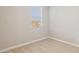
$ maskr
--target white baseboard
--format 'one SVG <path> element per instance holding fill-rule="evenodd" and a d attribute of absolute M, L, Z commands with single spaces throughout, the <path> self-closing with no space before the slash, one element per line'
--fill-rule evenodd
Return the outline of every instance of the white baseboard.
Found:
<path fill-rule="evenodd" d="M 48 38 L 58 41 L 71 45 L 79 48 L 79 45 L 71 42 L 66 41 L 56 38 L 49 36 L 48 37 Z"/>
<path fill-rule="evenodd" d="M 37 42 L 41 40 L 43 40 L 49 37 L 44 37 L 39 39 L 38 39 L 28 42 L 16 45 L 15 45 L 11 47 L 10 47 L 0 50 L 0 52 L 7 52 L 9 50 L 20 47 L 26 45 Z"/>
<path fill-rule="evenodd" d="M 66 41 L 56 38 L 50 36 L 46 36 L 48 37 L 45 37 L 38 39 L 28 42 L 20 44 L 7 48 L 0 50 L 0 52 L 7 52 L 9 50 L 20 47 L 26 45 L 37 42 L 41 40 L 47 39 L 48 38 L 58 41 L 71 45 L 77 47 L 79 47 L 79 45 L 77 44 L 76 44 Z"/>

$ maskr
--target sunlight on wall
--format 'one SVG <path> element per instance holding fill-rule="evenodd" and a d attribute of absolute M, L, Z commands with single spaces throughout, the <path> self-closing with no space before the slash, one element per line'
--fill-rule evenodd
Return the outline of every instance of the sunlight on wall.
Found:
<path fill-rule="evenodd" d="M 42 22 L 42 8 L 40 7 L 32 7 L 32 13 L 31 11 L 32 15 L 32 19 L 33 17 L 32 23 L 32 27 L 35 28 L 39 28 Z"/>

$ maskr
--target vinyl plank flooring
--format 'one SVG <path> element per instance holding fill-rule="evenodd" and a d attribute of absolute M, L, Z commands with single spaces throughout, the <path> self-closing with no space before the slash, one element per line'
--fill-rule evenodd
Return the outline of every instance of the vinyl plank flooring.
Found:
<path fill-rule="evenodd" d="M 58 41 L 51 39 L 44 39 L 46 40 L 42 40 L 31 44 L 27 45 L 17 48 L 13 49 L 9 51 L 6 52 L 11 53 L 74 53 L 72 52 L 77 53 L 79 52 L 79 48 L 77 47 L 72 46 Z"/>

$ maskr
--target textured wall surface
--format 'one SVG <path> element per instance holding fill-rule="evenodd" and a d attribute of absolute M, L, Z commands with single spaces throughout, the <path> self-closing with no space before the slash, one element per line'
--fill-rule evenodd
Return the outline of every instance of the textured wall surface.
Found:
<path fill-rule="evenodd" d="M 57 7 L 50 7 L 49 11 L 50 13 L 49 12 L 50 16 L 49 14 L 50 18 L 49 16 L 50 20 L 49 24 L 50 30 L 49 31 L 51 32 L 49 33 L 50 35 L 51 36 L 58 38 L 65 41 L 71 42 L 77 44 L 79 44 L 79 7 L 65 7 L 57 6 L 59 7 L 55 6 Z"/>
<path fill-rule="evenodd" d="M 43 16 L 42 21 L 42 26 L 40 28 L 34 29 L 32 27 L 32 21 L 33 19 L 31 13 L 31 8 L 33 7 L 20 7 L 16 6 L 18 7 L 0 7 L 0 49 L 2 49 L 17 45 L 18 44 L 20 44 L 34 40 L 47 36 L 47 31 L 48 33 L 47 26 L 47 21 L 48 17 L 47 19 L 48 11 L 47 7 L 40 7 L 38 8 L 42 8 L 42 12 Z"/>

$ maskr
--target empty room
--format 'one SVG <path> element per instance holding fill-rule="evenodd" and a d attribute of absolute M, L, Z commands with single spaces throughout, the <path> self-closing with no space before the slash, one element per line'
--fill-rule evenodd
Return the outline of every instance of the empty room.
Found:
<path fill-rule="evenodd" d="M 79 7 L 77 6 L 0 6 L 0 53 L 79 53 Z"/>

